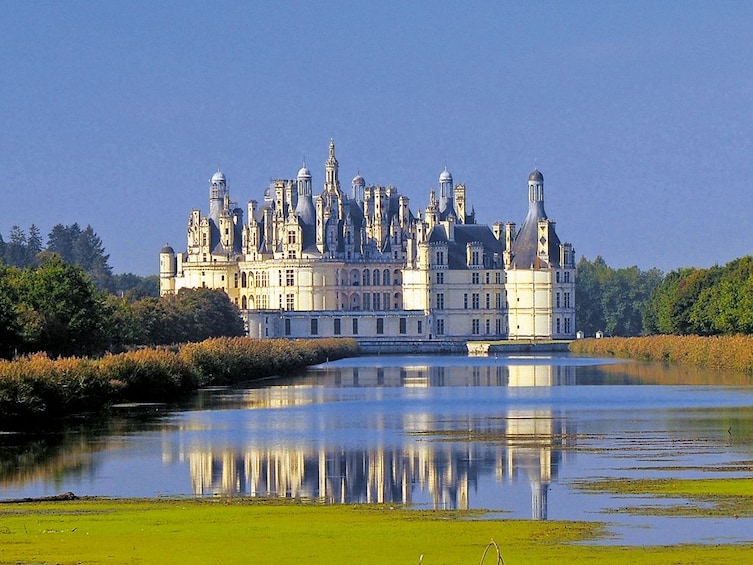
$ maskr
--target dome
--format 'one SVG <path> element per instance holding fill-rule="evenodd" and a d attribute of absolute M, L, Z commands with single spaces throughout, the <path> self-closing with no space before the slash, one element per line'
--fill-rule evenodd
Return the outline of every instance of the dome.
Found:
<path fill-rule="evenodd" d="M 304 163 L 302 167 L 299 170 L 297 174 L 297 178 L 300 179 L 307 178 L 311 178 L 311 174 L 309 170 Z"/>
<path fill-rule="evenodd" d="M 219 170 L 212 176 L 211 181 L 213 183 L 224 183 L 226 182 L 226 178 L 224 174 Z"/>
<path fill-rule="evenodd" d="M 365 186 L 365 182 L 364 178 L 360 175 L 360 171 L 353 179 L 352 181 L 352 185 Z"/>
<path fill-rule="evenodd" d="M 447 182 L 452 182 L 453 178 L 451 174 L 448 170 L 446 166 L 444 170 L 440 175 L 439 177 L 439 181 L 440 183 Z"/>
<path fill-rule="evenodd" d="M 175 254 L 174 249 L 167 244 L 160 250 L 161 255 L 166 253 L 171 254 Z"/>
<path fill-rule="evenodd" d="M 530 173 L 530 174 L 527 180 L 541 183 L 544 179 L 542 174 L 538 169 L 534 169 L 534 171 Z"/>

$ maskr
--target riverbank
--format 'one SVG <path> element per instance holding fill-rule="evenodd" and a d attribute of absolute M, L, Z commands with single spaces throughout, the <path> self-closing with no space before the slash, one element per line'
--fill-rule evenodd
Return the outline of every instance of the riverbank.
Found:
<path fill-rule="evenodd" d="M 202 342 L 167 348 L 141 349 L 95 359 L 77 358 L 50 359 L 45 354 L 37 354 L 10 361 L 0 361 L 0 423 L 27 427 L 76 413 L 101 411 L 109 405 L 120 402 L 164 402 L 174 400 L 181 395 L 201 387 L 251 381 L 296 370 L 311 365 L 358 354 L 358 344 L 352 339 L 279 340 L 251 340 L 247 338 L 215 338 Z"/>
<path fill-rule="evenodd" d="M 506 520 L 478 511 L 439 511 L 413 510 L 398 506 L 323 505 L 303 500 L 211 499 L 131 500 L 80 500 L 61 502 L 0 504 L 0 532 L 3 548 L 0 563 L 142 563 L 183 564 L 212 562 L 270 564 L 305 562 L 310 565 L 357 563 L 364 565 L 423 564 L 478 564 L 492 539 L 497 543 L 504 563 L 564 563 L 635 564 L 692 563 L 741 564 L 753 561 L 753 545 L 695 545 L 636 547 L 597 544 L 606 538 L 602 523 Z M 496 549 L 491 546 L 483 562 L 498 564 Z"/>
<path fill-rule="evenodd" d="M 573 354 L 600 356 L 610 356 L 683 365 L 687 365 L 753 373 L 753 336 L 713 336 L 715 337 L 658 335 L 645 337 L 586 339 L 582 339 L 570 343 L 570 350 Z"/>

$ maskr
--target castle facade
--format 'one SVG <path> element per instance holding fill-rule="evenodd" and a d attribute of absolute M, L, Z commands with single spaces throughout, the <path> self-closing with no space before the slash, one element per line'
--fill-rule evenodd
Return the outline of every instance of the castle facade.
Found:
<path fill-rule="evenodd" d="M 188 221 L 186 251 L 177 253 L 167 244 L 160 252 L 160 292 L 164 295 L 185 288 L 205 287 L 224 290 L 244 315 L 250 337 L 285 337 L 348 336 L 375 347 L 390 345 L 393 349 L 431 343 L 505 339 L 522 340 L 574 338 L 575 253 L 571 244 L 561 242 L 544 209 L 544 178 L 537 169 L 528 178 L 528 214 L 518 230 L 514 223 L 476 224 L 474 211 L 468 209 L 464 184 L 455 184 L 447 168 L 443 171 L 424 211 L 411 212 L 409 198 L 392 186 L 368 185 L 359 173 L 351 182 L 349 195 L 341 187 L 334 142 L 330 141 L 322 191 L 314 197 L 311 173 L 304 163 L 295 179 L 279 179 L 267 186 L 263 201 L 249 200 L 245 211 L 230 200 L 227 180 L 220 170 L 210 179 L 208 216 L 192 209 Z"/>

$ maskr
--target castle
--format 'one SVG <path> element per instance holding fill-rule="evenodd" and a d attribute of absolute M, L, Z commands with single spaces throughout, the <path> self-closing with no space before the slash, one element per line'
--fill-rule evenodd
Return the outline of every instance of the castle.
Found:
<path fill-rule="evenodd" d="M 210 179 L 208 216 L 192 209 L 188 222 L 186 251 L 177 253 L 167 244 L 160 252 L 160 292 L 164 295 L 185 288 L 205 287 L 224 290 L 245 316 L 249 337 L 288 337 L 345 336 L 357 338 L 362 346 L 404 348 L 480 340 L 574 339 L 575 252 L 571 244 L 561 242 L 544 209 L 544 178 L 537 169 L 528 177 L 528 213 L 519 229 L 512 223 L 476 224 L 475 211 L 468 209 L 464 184 L 455 184 L 447 167 L 439 176 L 438 191 L 431 190 L 425 211 L 411 212 L 409 198 L 392 186 L 367 185 L 360 173 L 352 180 L 350 195 L 342 191 L 334 141 L 330 141 L 322 192 L 314 197 L 311 174 L 304 162 L 295 179 L 277 179 L 265 190 L 263 202 L 249 201 L 245 212 L 231 201 L 226 177 L 220 170 Z"/>

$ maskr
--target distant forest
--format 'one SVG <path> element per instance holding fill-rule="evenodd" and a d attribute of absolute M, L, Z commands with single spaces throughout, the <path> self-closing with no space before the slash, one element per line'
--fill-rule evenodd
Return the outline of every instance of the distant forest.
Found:
<path fill-rule="evenodd" d="M 212 337 L 244 335 L 244 326 L 237 308 L 223 291 L 206 289 L 183 289 L 175 295 L 159 297 L 158 276 L 142 277 L 132 274 L 113 275 L 104 246 L 91 226 L 81 229 L 78 224 L 54 226 L 44 247 L 38 229 L 32 225 L 27 234 L 17 226 L 13 227 L 7 242 L 0 236 L 0 357 L 11 358 L 19 355 L 42 352 L 54 357 L 77 355 L 95 356 L 143 345 L 151 346 L 200 341 Z"/>
<path fill-rule="evenodd" d="M 613 269 L 599 256 L 593 262 L 581 257 L 577 265 L 576 288 L 576 327 L 590 337 L 600 330 L 609 336 L 629 336 L 662 334 L 714 336 L 718 335 L 753 334 L 753 257 L 747 256 L 732 261 L 725 265 L 708 268 L 685 268 L 672 271 L 666 275 L 657 269 L 642 271 L 636 267 Z"/>

